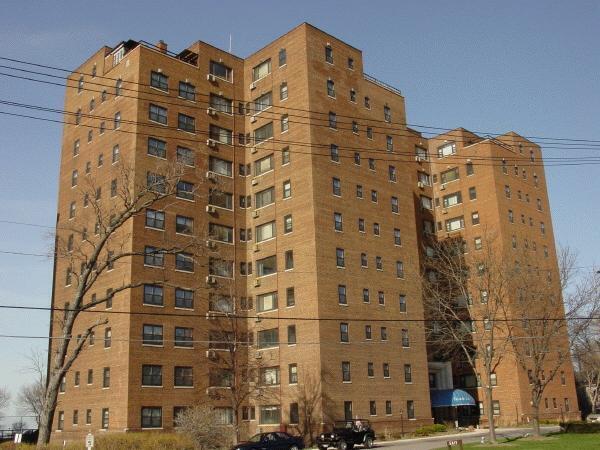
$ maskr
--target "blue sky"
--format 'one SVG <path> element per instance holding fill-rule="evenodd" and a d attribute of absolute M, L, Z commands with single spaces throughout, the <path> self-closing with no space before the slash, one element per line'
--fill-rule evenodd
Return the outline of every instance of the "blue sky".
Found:
<path fill-rule="evenodd" d="M 528 135 L 600 140 L 600 53 L 597 46 L 600 39 L 600 2 L 592 1 L 373 1 L 214 1 L 142 2 L 121 1 L 108 8 L 105 2 L 29 2 L 4 0 L 0 22 L 0 55 L 72 69 L 103 45 L 111 46 L 127 38 L 155 42 L 162 38 L 176 52 L 198 39 L 226 49 L 232 34 L 234 54 L 246 56 L 305 20 L 364 51 L 365 71 L 401 89 L 405 95 L 408 122 L 452 128 L 460 126 L 476 131 L 501 132 L 511 130 Z M 0 220 L 52 225 L 55 219 L 61 126 L 0 116 L 0 175 L 3 187 L 0 191 Z M 556 240 L 563 245 L 568 245 L 579 251 L 581 267 L 600 263 L 596 252 L 599 247 L 600 165 L 546 168 Z M 51 286 L 52 262 L 44 258 L 0 254 L 0 304 L 49 305 Z M 14 393 L 30 376 L 24 370 L 29 348 L 46 348 L 42 341 L 0 339 L 0 386 L 5 385 Z M 63 108 L 64 89 L 13 80 L 0 76 L 0 99 Z M 51 249 L 48 229 L 0 223 L 0 250 L 42 253 Z M 0 309 L 0 334 L 46 334 L 48 314 L 44 312 L 17 312 Z M 544 156 L 600 156 L 600 147 L 596 150 L 545 150 Z M 11 111 L 1 104 L 0 111 Z"/>

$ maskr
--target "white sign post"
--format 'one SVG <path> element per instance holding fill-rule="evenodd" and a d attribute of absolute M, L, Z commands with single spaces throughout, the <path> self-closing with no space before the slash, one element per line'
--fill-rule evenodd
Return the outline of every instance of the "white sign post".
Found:
<path fill-rule="evenodd" d="M 23 442 L 22 441 L 22 433 L 16 433 L 14 436 L 14 442 L 15 444 Z"/>
<path fill-rule="evenodd" d="M 85 440 L 86 450 L 92 450 L 94 446 L 94 436 L 90 433 L 88 433 Z"/>

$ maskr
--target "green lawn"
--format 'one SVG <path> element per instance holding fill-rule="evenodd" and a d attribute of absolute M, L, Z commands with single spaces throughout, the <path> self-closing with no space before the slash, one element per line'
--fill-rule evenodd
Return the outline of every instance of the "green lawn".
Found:
<path fill-rule="evenodd" d="M 595 450 L 600 449 L 600 434 L 580 434 L 571 433 L 567 434 L 554 434 L 538 440 L 530 438 L 515 438 L 507 441 L 503 441 L 499 444 L 494 446 L 487 444 L 481 444 L 477 443 L 464 445 L 464 449 L 489 448 L 524 449 L 531 450 L 566 450 L 570 449 L 577 450 Z"/>

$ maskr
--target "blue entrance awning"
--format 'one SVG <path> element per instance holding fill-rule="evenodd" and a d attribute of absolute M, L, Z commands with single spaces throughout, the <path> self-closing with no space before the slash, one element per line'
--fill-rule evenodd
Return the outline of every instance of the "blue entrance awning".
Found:
<path fill-rule="evenodd" d="M 460 389 L 446 389 L 444 390 L 430 390 L 431 404 L 432 408 L 439 407 L 475 406 L 475 399 L 468 393 Z"/>

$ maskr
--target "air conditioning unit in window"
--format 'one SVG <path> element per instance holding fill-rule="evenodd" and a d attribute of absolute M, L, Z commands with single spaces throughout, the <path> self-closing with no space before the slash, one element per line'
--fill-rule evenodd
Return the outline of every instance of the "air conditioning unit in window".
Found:
<path fill-rule="evenodd" d="M 261 280 L 259 279 L 255 279 L 253 285 L 255 287 L 259 287 L 261 284 Z"/>
<path fill-rule="evenodd" d="M 256 147 L 252 147 L 251 149 L 251 153 L 253 154 L 257 153 L 258 149 Z"/>
<path fill-rule="evenodd" d="M 443 184 L 440 186 L 440 190 L 445 190 L 446 188 L 444 184 Z"/>
<path fill-rule="evenodd" d="M 255 123 L 257 120 L 256 116 L 251 116 L 250 121 L 251 123 Z"/>
<path fill-rule="evenodd" d="M 258 323 L 260 323 L 262 320 L 260 316 L 256 316 L 255 318 L 255 322 Z"/>
<path fill-rule="evenodd" d="M 206 247 L 209 249 L 214 249 L 216 248 L 216 244 L 215 241 L 209 240 L 207 240 L 206 243 Z"/>
<path fill-rule="evenodd" d="M 469 157 L 466 161 L 467 163 L 471 163 L 472 161 Z"/>
<path fill-rule="evenodd" d="M 417 184 L 418 188 L 423 189 L 424 187 L 424 183 L 420 181 Z"/>
<path fill-rule="evenodd" d="M 215 116 L 216 114 L 216 110 L 214 108 L 210 107 L 208 109 L 207 107 L 206 113 L 211 116 Z"/>
<path fill-rule="evenodd" d="M 206 178 L 207 180 L 216 181 L 217 179 L 217 173 L 211 171 L 207 171 L 206 174 Z"/>
<path fill-rule="evenodd" d="M 210 285 L 212 285 L 216 284 L 216 278 L 214 276 L 210 275 L 209 275 L 207 276 L 206 277 L 206 283 Z"/>
<path fill-rule="evenodd" d="M 255 83 L 257 82 L 252 82 L 250 85 L 250 90 L 252 90 L 256 89 L 257 84 Z"/>
<path fill-rule="evenodd" d="M 255 359 L 262 359 L 262 353 L 257 352 L 256 354 L 255 352 Z"/>
<path fill-rule="evenodd" d="M 207 74 L 207 79 L 208 81 L 215 82 L 216 80 L 216 76 L 212 74 Z"/>
<path fill-rule="evenodd" d="M 206 212 L 212 214 L 216 213 L 216 208 L 212 205 L 207 205 L 206 208 Z"/>
<path fill-rule="evenodd" d="M 259 250 L 259 246 L 258 244 L 254 244 L 253 246 L 253 250 L 254 252 L 258 252 L 260 249 Z"/>
<path fill-rule="evenodd" d="M 442 214 L 447 214 L 448 212 L 448 210 L 447 209 L 443 209 L 442 212 Z"/>
<path fill-rule="evenodd" d="M 258 179 L 254 178 L 253 178 L 251 182 L 252 186 L 258 185 L 259 181 Z"/>
<path fill-rule="evenodd" d="M 216 319 L 216 314 L 211 312 L 207 312 L 206 314 L 206 318 L 207 320 L 211 320 Z"/>
<path fill-rule="evenodd" d="M 207 138 L 206 144 L 207 146 L 212 148 L 216 147 L 217 143 L 217 141 L 209 138 L 208 140 Z"/>
<path fill-rule="evenodd" d="M 215 350 L 214 350 L 211 349 L 206 351 L 206 356 L 209 360 L 213 361 L 217 359 L 217 354 Z"/>
<path fill-rule="evenodd" d="M 252 217 L 254 218 L 258 218 L 260 215 L 259 211 L 255 210 L 252 213 Z"/>
<path fill-rule="evenodd" d="M 421 156 L 417 155 L 415 157 L 415 161 L 419 162 L 419 163 L 423 161 L 425 159 Z"/>

